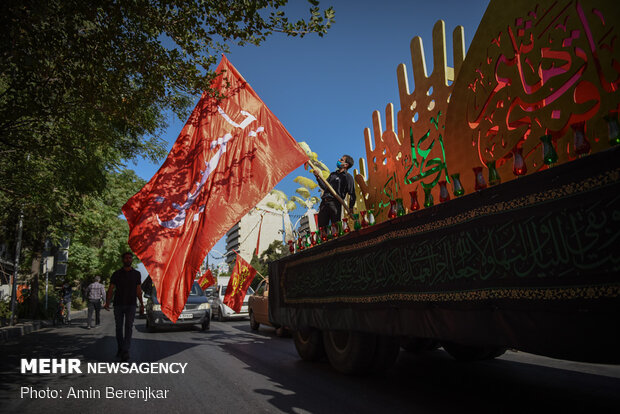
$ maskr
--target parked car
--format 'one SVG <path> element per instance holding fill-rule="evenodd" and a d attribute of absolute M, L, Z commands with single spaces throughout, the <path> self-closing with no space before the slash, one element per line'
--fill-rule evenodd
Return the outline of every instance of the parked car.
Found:
<path fill-rule="evenodd" d="M 261 324 L 275 327 L 277 336 L 282 336 L 286 332 L 284 328 L 278 325 L 274 325 L 269 319 L 268 306 L 269 284 L 268 280 L 263 280 L 258 286 L 254 294 L 251 295 L 248 302 L 250 323 L 251 330 L 258 330 Z"/>
<path fill-rule="evenodd" d="M 187 302 L 175 325 L 161 310 L 161 306 L 158 302 L 155 287 L 151 286 L 146 305 L 146 326 L 148 331 L 152 332 L 158 327 L 176 325 L 200 325 L 202 330 L 207 330 L 210 328 L 211 312 L 211 307 L 206 296 L 197 282 L 194 282 L 191 289 Z"/>
<path fill-rule="evenodd" d="M 212 312 L 213 318 L 215 318 L 219 321 L 224 321 L 228 319 L 239 318 L 244 318 L 249 316 L 248 309 L 248 301 L 250 296 L 254 293 L 253 289 L 249 287 L 247 292 L 240 312 L 237 313 L 223 303 L 224 298 L 230 277 L 218 277 L 218 281 L 217 284 L 212 292 L 211 301 Z"/>

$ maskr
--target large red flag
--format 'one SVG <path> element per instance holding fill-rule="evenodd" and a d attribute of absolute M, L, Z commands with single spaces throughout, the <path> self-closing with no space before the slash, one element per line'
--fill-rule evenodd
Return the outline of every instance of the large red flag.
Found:
<path fill-rule="evenodd" d="M 155 285 L 162 310 L 172 321 L 176 321 L 185 304 L 194 279 L 206 254 L 221 237 L 268 193 L 282 178 L 308 160 L 307 156 L 283 126 L 224 55 L 216 71 L 218 75 L 212 84 L 213 88 L 220 91 L 226 98 L 220 101 L 204 93 L 176 141 L 163 165 L 147 184 L 122 207 L 130 228 L 129 245 L 146 267 Z"/>
<path fill-rule="evenodd" d="M 253 267 L 249 264 L 238 254 L 236 256 L 236 262 L 227 287 L 223 303 L 232 309 L 238 314 L 241 310 L 246 293 L 251 283 L 257 272 Z"/>

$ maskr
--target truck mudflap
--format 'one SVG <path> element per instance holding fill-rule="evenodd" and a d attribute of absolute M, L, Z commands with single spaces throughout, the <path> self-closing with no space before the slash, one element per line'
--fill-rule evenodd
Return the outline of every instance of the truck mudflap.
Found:
<path fill-rule="evenodd" d="M 363 229 L 271 263 L 269 270 L 271 290 L 269 300 L 270 317 L 275 323 L 297 329 L 312 327 L 323 330 L 347 330 L 394 336 L 429 338 L 471 345 L 508 347 L 542 355 L 578 361 L 620 363 L 620 156 L 619 146 L 577 160 L 477 192 Z"/>

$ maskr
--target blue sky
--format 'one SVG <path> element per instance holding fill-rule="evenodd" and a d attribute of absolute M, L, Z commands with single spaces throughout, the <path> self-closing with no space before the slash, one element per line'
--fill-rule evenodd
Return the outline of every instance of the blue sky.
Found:
<path fill-rule="evenodd" d="M 377 0 L 334 0 L 330 2 L 322 0 L 321 8 L 334 6 L 337 21 L 323 38 L 313 35 L 302 38 L 275 34 L 260 46 L 232 47 L 228 58 L 297 141 L 306 141 L 325 164 L 334 169 L 337 158 L 346 153 L 354 157 L 357 166 L 358 158 L 365 157 L 364 129 L 372 126 L 372 111 L 379 110 L 383 115 L 386 104 L 392 102 L 397 110 L 399 105 L 396 69 L 401 62 L 407 65 L 410 88 L 414 88 L 409 43 L 414 36 L 420 36 L 423 42 L 428 73 L 432 73 L 432 27 L 438 19 L 445 20 L 448 64 L 452 66 L 452 31 L 458 25 L 464 26 L 466 48 L 468 48 L 488 4 L 488 0 L 435 1 Z M 139 176 L 149 181 L 161 165 L 142 160 L 128 166 L 136 171 Z M 172 117 L 168 120 L 169 126 L 163 136 L 170 149 L 186 121 Z M 299 175 L 311 176 L 300 167 L 275 187 L 291 196 L 299 186 L 292 180 Z M 308 16 L 309 3 L 301 0 L 291 0 L 284 10 L 290 17 Z M 225 243 L 221 240 L 214 248 L 220 251 L 225 251 Z"/>

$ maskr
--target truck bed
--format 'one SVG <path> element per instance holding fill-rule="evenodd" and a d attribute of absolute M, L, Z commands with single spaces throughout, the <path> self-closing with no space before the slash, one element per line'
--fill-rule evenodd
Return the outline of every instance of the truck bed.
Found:
<path fill-rule="evenodd" d="M 407 338 L 429 338 L 469 345 L 506 347 L 546 356 L 587 362 L 620 363 L 620 146 L 476 192 L 363 229 L 271 263 L 269 270 L 270 284 L 269 309 L 271 322 L 296 329 L 344 330 Z"/>

